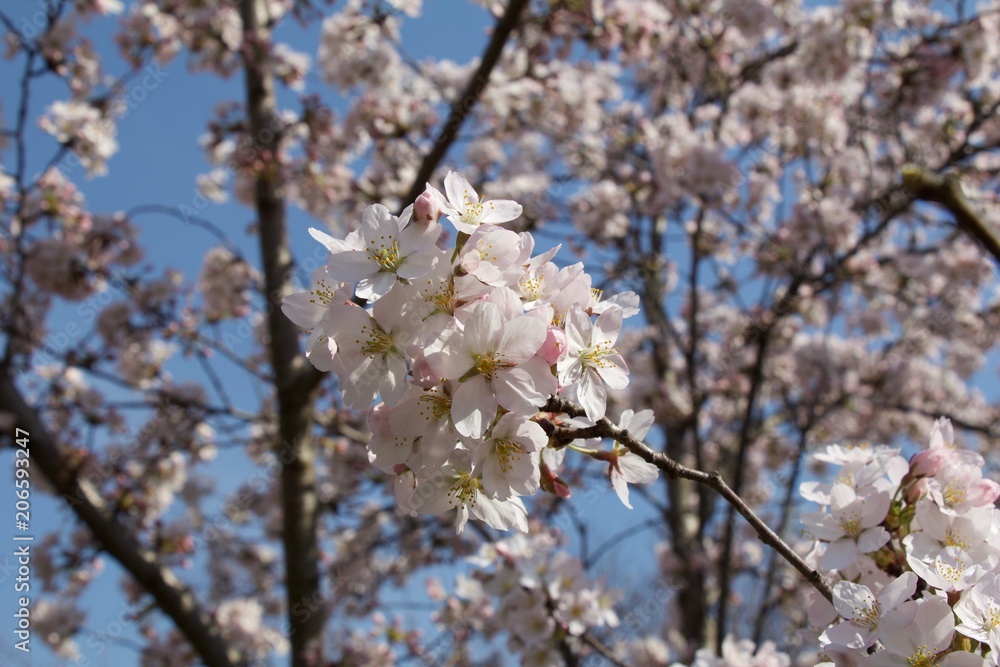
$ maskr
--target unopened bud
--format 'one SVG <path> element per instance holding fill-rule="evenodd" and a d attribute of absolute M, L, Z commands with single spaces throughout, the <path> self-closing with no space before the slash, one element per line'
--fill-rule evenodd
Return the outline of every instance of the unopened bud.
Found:
<path fill-rule="evenodd" d="M 416 222 L 425 224 L 429 224 L 437 221 L 441 215 L 441 210 L 439 204 L 429 191 L 425 191 L 418 196 L 414 203 L 413 215 Z"/>
<path fill-rule="evenodd" d="M 549 326 L 545 340 L 536 354 L 543 359 L 549 365 L 555 364 L 567 350 L 568 342 L 565 332 L 557 326 Z"/>

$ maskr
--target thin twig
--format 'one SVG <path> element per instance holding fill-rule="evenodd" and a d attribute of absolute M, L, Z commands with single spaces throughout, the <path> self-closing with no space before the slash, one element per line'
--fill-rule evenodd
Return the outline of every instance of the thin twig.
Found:
<path fill-rule="evenodd" d="M 708 472 L 688 468 L 660 452 L 656 452 L 629 434 L 627 430 L 619 428 L 603 417 L 593 428 L 585 429 L 589 438 L 598 433 L 600 437 L 613 439 L 644 460 L 656 466 L 672 479 L 687 479 L 714 489 L 755 529 L 760 540 L 773 549 L 797 570 L 828 600 L 832 601 L 832 589 L 820 573 L 814 569 L 762 520 L 745 501 L 728 486 L 718 471 Z M 585 416 L 582 408 L 561 397 L 552 397 L 542 409 L 546 412 L 563 413 L 572 416 Z"/>

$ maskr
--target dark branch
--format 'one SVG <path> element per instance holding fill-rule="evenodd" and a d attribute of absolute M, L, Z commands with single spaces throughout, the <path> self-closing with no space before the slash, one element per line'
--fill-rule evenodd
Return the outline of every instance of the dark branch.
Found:
<path fill-rule="evenodd" d="M 472 111 L 489 81 L 492 72 L 498 62 L 503 49 L 509 37 L 518 23 L 521 12 L 529 4 L 527 0 L 510 0 L 507 9 L 496 25 L 491 38 L 482 56 L 479 66 L 461 94 L 452 104 L 448 118 L 437 137 L 431 151 L 425 157 L 420 166 L 409 191 L 403 199 L 402 206 L 407 206 L 417 198 L 457 137 L 460 129 Z"/>
<path fill-rule="evenodd" d="M 913 164 L 906 164 L 902 170 L 903 183 L 908 192 L 917 199 L 939 204 L 952 213 L 959 227 L 982 245 L 985 250 L 992 255 L 995 261 L 1000 265 L 1000 237 L 993 226 L 987 222 L 965 197 L 958 176 L 954 174 L 944 175 L 933 173 Z"/>

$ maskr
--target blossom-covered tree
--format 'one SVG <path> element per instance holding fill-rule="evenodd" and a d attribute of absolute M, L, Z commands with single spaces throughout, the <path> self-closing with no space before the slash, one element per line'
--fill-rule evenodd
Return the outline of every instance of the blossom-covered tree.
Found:
<path fill-rule="evenodd" d="M 527 665 L 998 664 L 1000 527 L 996 512 L 997 372 L 1000 130 L 1000 7 L 996 1 L 811 3 L 771 0 L 594 0 L 479 2 L 489 30 L 457 30 L 421 0 L 131 0 L 52 0 L 0 10 L 8 81 L 0 117 L 0 302 L 0 444 L 31 451 L 17 485 L 56 499 L 69 521 L 35 542 L 32 628 L 68 664 L 92 664 L 108 636 L 89 627 L 87 594 L 99 580 L 118 576 L 129 644 L 142 665 L 504 664 L 502 649 Z M 135 83 L 180 63 L 239 92 L 206 114 L 203 135 L 170 137 L 205 149 L 205 171 L 189 177 L 197 199 L 91 211 L 85 196 L 97 178 L 114 182 L 119 125 L 133 109 Z M 656 535 L 656 549 L 628 551 L 621 561 L 653 579 L 619 592 L 597 558 L 639 530 Z M 387 617 L 391 596 L 446 564 L 455 582 L 426 582 L 427 621 Z M 482 49 L 465 63 L 410 54 L 406 27 Z M 150 225 L 171 225 L 202 263 L 189 272 L 141 240 Z M 588 539 L 610 502 L 647 517 L 591 550 Z"/>

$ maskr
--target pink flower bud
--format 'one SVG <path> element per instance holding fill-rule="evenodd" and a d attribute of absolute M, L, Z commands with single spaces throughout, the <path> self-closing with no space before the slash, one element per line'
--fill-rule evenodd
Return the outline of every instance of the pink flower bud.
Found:
<path fill-rule="evenodd" d="M 980 496 L 978 501 L 974 505 L 981 506 L 993 505 L 1000 495 L 1000 486 L 992 480 L 986 479 L 982 479 L 975 485 L 974 494 Z"/>
<path fill-rule="evenodd" d="M 918 500 L 927 494 L 928 480 L 926 479 L 919 479 L 909 490 L 907 493 L 907 503 L 914 504 Z"/>
<path fill-rule="evenodd" d="M 441 210 L 438 202 L 427 190 L 418 196 L 414 203 L 413 215 L 414 219 L 417 223 L 428 224 L 435 222 L 441 217 Z"/>
<path fill-rule="evenodd" d="M 915 454 L 910 461 L 910 468 L 911 474 L 915 477 L 933 476 L 951 461 L 952 457 L 952 450 L 944 447 L 933 447 Z"/>
<path fill-rule="evenodd" d="M 549 468 L 550 467 L 542 460 L 540 467 L 540 485 L 543 490 L 564 499 L 569 499 L 572 495 L 572 491 L 568 484 Z"/>
<path fill-rule="evenodd" d="M 557 326 L 549 326 L 547 332 L 546 339 L 536 354 L 551 365 L 556 363 L 566 351 L 568 346 L 568 341 L 565 332 Z"/>

